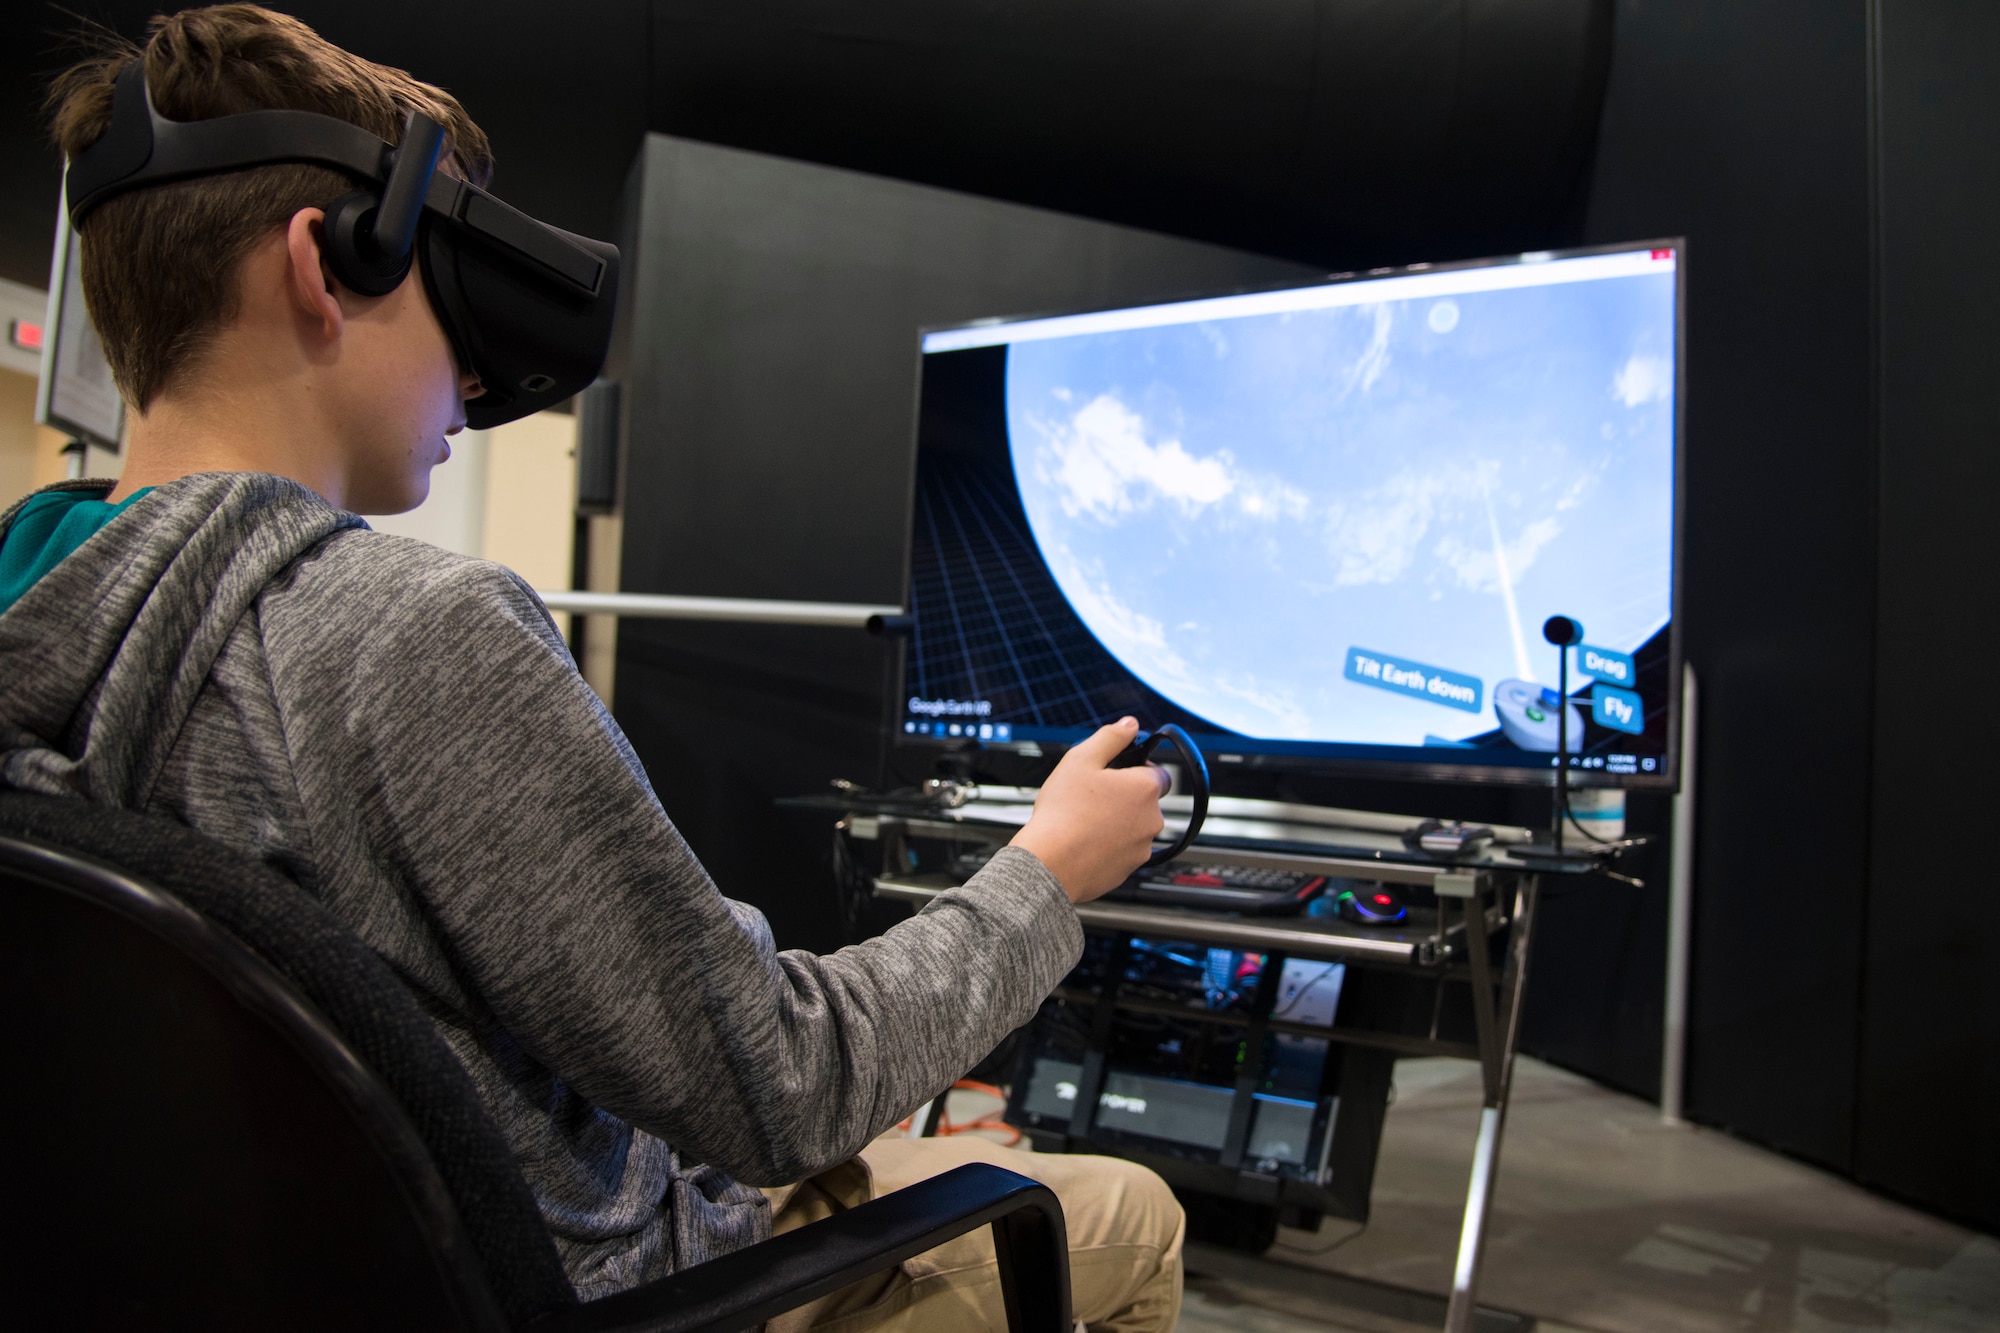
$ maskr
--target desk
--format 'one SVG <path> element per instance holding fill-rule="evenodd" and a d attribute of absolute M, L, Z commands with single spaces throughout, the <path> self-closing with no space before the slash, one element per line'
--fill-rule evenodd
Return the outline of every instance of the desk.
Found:
<path fill-rule="evenodd" d="M 1442 859 L 1409 850 L 1399 832 L 1416 820 L 1217 797 L 1199 841 L 1179 859 L 1184 864 L 1244 864 L 1420 886 L 1436 895 L 1437 911 L 1403 929 L 1374 928 L 1318 918 L 1242 916 L 1144 904 L 1098 901 L 1077 908 L 1084 930 L 1463 977 L 1470 983 L 1475 1041 L 1471 1044 L 1412 1034 L 1276 1023 L 1267 1016 L 1244 1021 L 1262 1031 L 1296 1028 L 1317 1038 L 1408 1054 L 1475 1059 L 1481 1065 L 1484 1096 L 1446 1325 L 1447 1333 L 1470 1333 L 1518 1035 L 1539 882 L 1543 874 L 1581 875 L 1597 868 L 1588 857 L 1538 855 L 1526 862 L 1509 853 L 1527 843 L 1527 830 L 1497 830 L 1502 840 L 1471 855 Z M 953 807 L 853 796 L 800 798 L 787 806 L 838 812 L 850 837 L 878 844 L 884 869 L 873 881 L 876 894 L 920 908 L 955 885 L 950 873 L 920 871 L 910 849 L 913 838 L 982 845 L 1003 844 L 1028 817 L 1032 791 L 983 791 Z M 1097 1089 L 1087 1069 L 1076 1102 L 1093 1105 Z M 1504 960 L 1495 968 L 1491 940 L 1506 932 Z"/>

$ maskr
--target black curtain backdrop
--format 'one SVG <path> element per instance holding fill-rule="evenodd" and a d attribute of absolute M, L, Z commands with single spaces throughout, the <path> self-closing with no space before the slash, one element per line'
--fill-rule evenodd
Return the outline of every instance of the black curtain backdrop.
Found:
<path fill-rule="evenodd" d="M 1868 738 L 1875 597 L 1874 433 L 1870 413 L 1870 266 L 1865 9 L 1798 0 L 1744 6 L 1693 0 L 1664 9 L 1631 2 L 1620 9 L 1620 54 L 1608 92 L 1587 222 L 1593 239 L 1659 232 L 1687 236 L 1685 654 L 1702 678 L 1701 791 L 1688 1101 L 1692 1113 L 1839 1170 L 1853 1169 L 1855 1059 L 1871 786 Z"/>
<path fill-rule="evenodd" d="M 1995 450 L 1991 387 L 2000 381 L 2000 275 L 1992 220 L 2000 215 L 2000 9 L 1979 2 L 1885 3 L 1875 55 L 1878 229 L 1878 615 L 1875 640 L 1871 854 L 1867 890 L 1854 1168 L 1863 1181 L 2000 1230 L 2000 1146 L 1982 1129 L 2000 1123 L 2000 923 L 1984 873 L 1947 868 L 1957 831 L 1991 827 L 1989 757 L 2000 750 L 2000 715 L 1975 705 L 1939 727 L 1933 708 L 1955 697 L 1955 663 L 1972 664 L 1994 659 L 1993 588 L 2000 550 L 1987 499 L 2000 491 L 2000 451 Z"/>

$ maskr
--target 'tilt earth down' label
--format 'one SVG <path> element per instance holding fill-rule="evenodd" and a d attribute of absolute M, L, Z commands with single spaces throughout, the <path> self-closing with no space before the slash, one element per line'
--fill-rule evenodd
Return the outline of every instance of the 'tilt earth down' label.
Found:
<path fill-rule="evenodd" d="M 1430 666 L 1387 654 L 1351 647 L 1347 652 L 1344 673 L 1345 679 L 1474 713 L 1481 711 L 1484 685 L 1479 678 Z"/>

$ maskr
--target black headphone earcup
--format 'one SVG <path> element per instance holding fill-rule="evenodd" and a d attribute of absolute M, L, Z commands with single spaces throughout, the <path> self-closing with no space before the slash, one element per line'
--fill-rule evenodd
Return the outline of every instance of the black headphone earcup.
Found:
<path fill-rule="evenodd" d="M 382 257 L 373 240 L 372 223 L 380 199 L 374 191 L 361 190 L 344 195 L 325 208 L 324 255 L 335 278 L 361 296 L 378 297 L 393 291 L 407 277 L 411 256 Z"/>

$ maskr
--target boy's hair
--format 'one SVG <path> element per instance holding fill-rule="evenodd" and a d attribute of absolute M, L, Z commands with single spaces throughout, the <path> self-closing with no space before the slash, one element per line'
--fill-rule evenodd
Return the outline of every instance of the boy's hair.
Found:
<path fill-rule="evenodd" d="M 214 335 L 238 314 L 240 263 L 255 244 L 301 209 L 324 206 L 358 186 L 346 173 L 316 164 L 273 164 L 145 188 L 116 196 L 93 209 L 80 228 L 84 296 L 120 391 L 142 413 L 172 381 L 190 370 Z M 452 96 L 399 70 L 360 59 L 327 42 L 296 19 L 249 4 L 225 4 L 152 18 L 144 48 L 106 36 L 96 54 L 58 75 L 47 98 L 54 140 L 72 160 L 97 140 L 109 126 L 115 80 L 140 58 L 155 107 L 167 119 L 190 121 L 261 109 L 297 109 L 338 117 L 395 144 L 409 110 L 421 110 L 445 127 L 448 171 L 483 187 L 493 163 L 487 138 Z"/>

